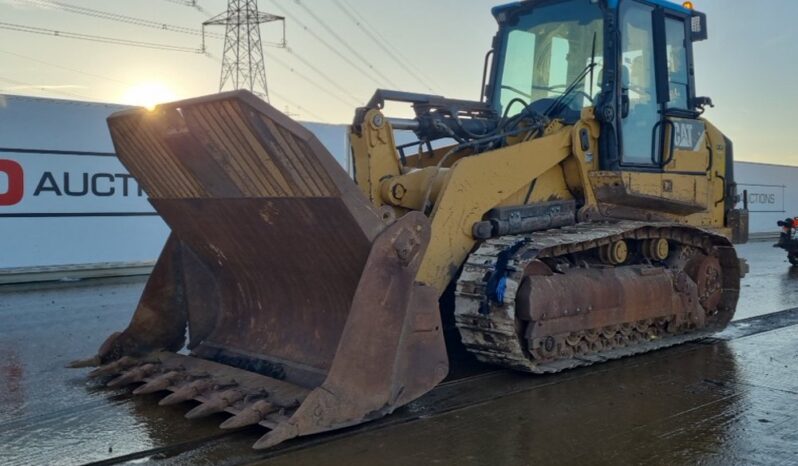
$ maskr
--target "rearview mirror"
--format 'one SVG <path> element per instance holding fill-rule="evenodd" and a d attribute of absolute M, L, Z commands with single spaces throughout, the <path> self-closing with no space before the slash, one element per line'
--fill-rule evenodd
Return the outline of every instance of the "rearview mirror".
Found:
<path fill-rule="evenodd" d="M 707 23 L 707 18 L 706 14 L 694 11 L 692 16 L 690 20 L 691 40 L 694 42 L 705 40 L 708 38 Z"/>

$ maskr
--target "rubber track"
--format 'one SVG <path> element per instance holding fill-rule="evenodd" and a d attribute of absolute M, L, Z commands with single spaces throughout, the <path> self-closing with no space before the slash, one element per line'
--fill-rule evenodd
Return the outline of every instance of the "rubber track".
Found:
<path fill-rule="evenodd" d="M 732 318 L 739 293 L 740 266 L 735 250 L 727 238 L 712 231 L 676 224 L 622 221 L 615 223 L 582 223 L 574 226 L 523 235 L 505 236 L 485 241 L 469 256 L 458 280 L 456 289 L 455 320 L 465 346 L 481 361 L 523 371 L 538 373 L 550 373 L 634 355 L 672 346 L 705 337 L 725 327 Z M 700 249 L 705 253 L 716 252 L 725 271 L 720 314 L 708 319 L 708 327 L 691 332 L 637 343 L 632 345 L 545 363 L 533 361 L 527 353 L 523 333 L 526 323 L 515 317 L 515 297 L 527 264 L 538 258 L 554 257 L 588 250 L 623 239 L 644 239 L 661 237 Z M 497 276 L 507 277 L 503 305 L 490 302 L 487 297 L 494 290 Z M 505 258 L 507 250 L 515 250 L 510 259 Z M 497 265 L 501 268 L 506 261 L 505 270 L 496 270 Z"/>

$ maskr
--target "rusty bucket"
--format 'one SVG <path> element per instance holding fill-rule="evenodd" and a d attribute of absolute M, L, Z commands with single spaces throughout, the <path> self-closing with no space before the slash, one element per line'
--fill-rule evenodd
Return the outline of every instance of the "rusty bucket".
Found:
<path fill-rule="evenodd" d="M 234 415 L 221 425 L 229 429 L 258 423 L 272 430 L 254 445 L 263 449 L 295 436 L 311 434 L 364 422 L 384 415 L 427 392 L 447 375 L 448 363 L 441 329 L 437 291 L 414 279 L 431 234 L 427 217 L 413 212 L 387 225 L 338 163 L 308 130 L 248 92 L 239 91 L 162 105 L 153 111 L 129 110 L 110 116 L 109 125 L 118 157 L 146 191 L 155 209 L 172 230 L 127 329 L 108 338 L 95 357 L 74 365 L 100 365 L 91 375 L 111 377 L 110 386 L 139 384 L 134 393 L 169 392 L 162 405 L 192 400 L 202 403 L 187 414 L 190 418 L 223 411 Z"/>

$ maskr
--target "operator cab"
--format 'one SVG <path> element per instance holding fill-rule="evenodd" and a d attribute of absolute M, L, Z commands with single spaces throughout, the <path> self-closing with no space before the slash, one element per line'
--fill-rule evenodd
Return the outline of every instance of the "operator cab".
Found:
<path fill-rule="evenodd" d="M 673 161 L 674 153 L 679 150 L 696 151 L 706 130 L 698 118 L 709 99 L 695 97 L 692 42 L 706 38 L 706 16 L 691 9 L 662 0 L 533 0 L 500 6 L 492 9 L 500 27 L 494 42 L 494 57 L 490 81 L 485 89 L 487 101 L 501 116 L 512 117 L 526 108 L 575 124 L 584 107 L 594 107 L 602 126 L 601 168 L 607 170 L 661 170 Z"/>
<path fill-rule="evenodd" d="M 489 99 L 505 118 L 517 115 L 527 106 L 539 113 L 545 113 L 548 109 L 550 116 L 562 118 L 571 124 L 578 120 L 583 107 L 592 106 L 601 89 L 602 70 L 604 47 L 604 15 L 598 5 L 589 4 L 587 0 L 565 0 L 557 2 L 531 2 L 494 9 L 501 26 L 498 38 L 500 44 L 494 68 L 494 89 Z M 562 99 L 572 83 L 576 83 L 566 99 Z M 552 107 L 559 98 L 563 104 L 556 108 Z"/>

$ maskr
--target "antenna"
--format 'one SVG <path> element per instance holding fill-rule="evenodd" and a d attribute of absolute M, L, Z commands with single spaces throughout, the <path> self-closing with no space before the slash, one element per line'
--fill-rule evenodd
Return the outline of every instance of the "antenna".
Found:
<path fill-rule="evenodd" d="M 257 0 L 228 0 L 227 11 L 211 18 L 202 24 L 203 34 L 203 51 L 205 51 L 205 27 L 222 25 L 226 27 L 219 91 L 223 91 L 226 85 L 230 84 L 233 89 L 247 89 L 263 98 L 268 102 L 269 98 L 260 29 L 260 24 L 277 21 L 282 22 L 283 28 L 282 41 L 276 46 L 285 47 L 285 18 L 267 13 L 258 12 Z"/>

